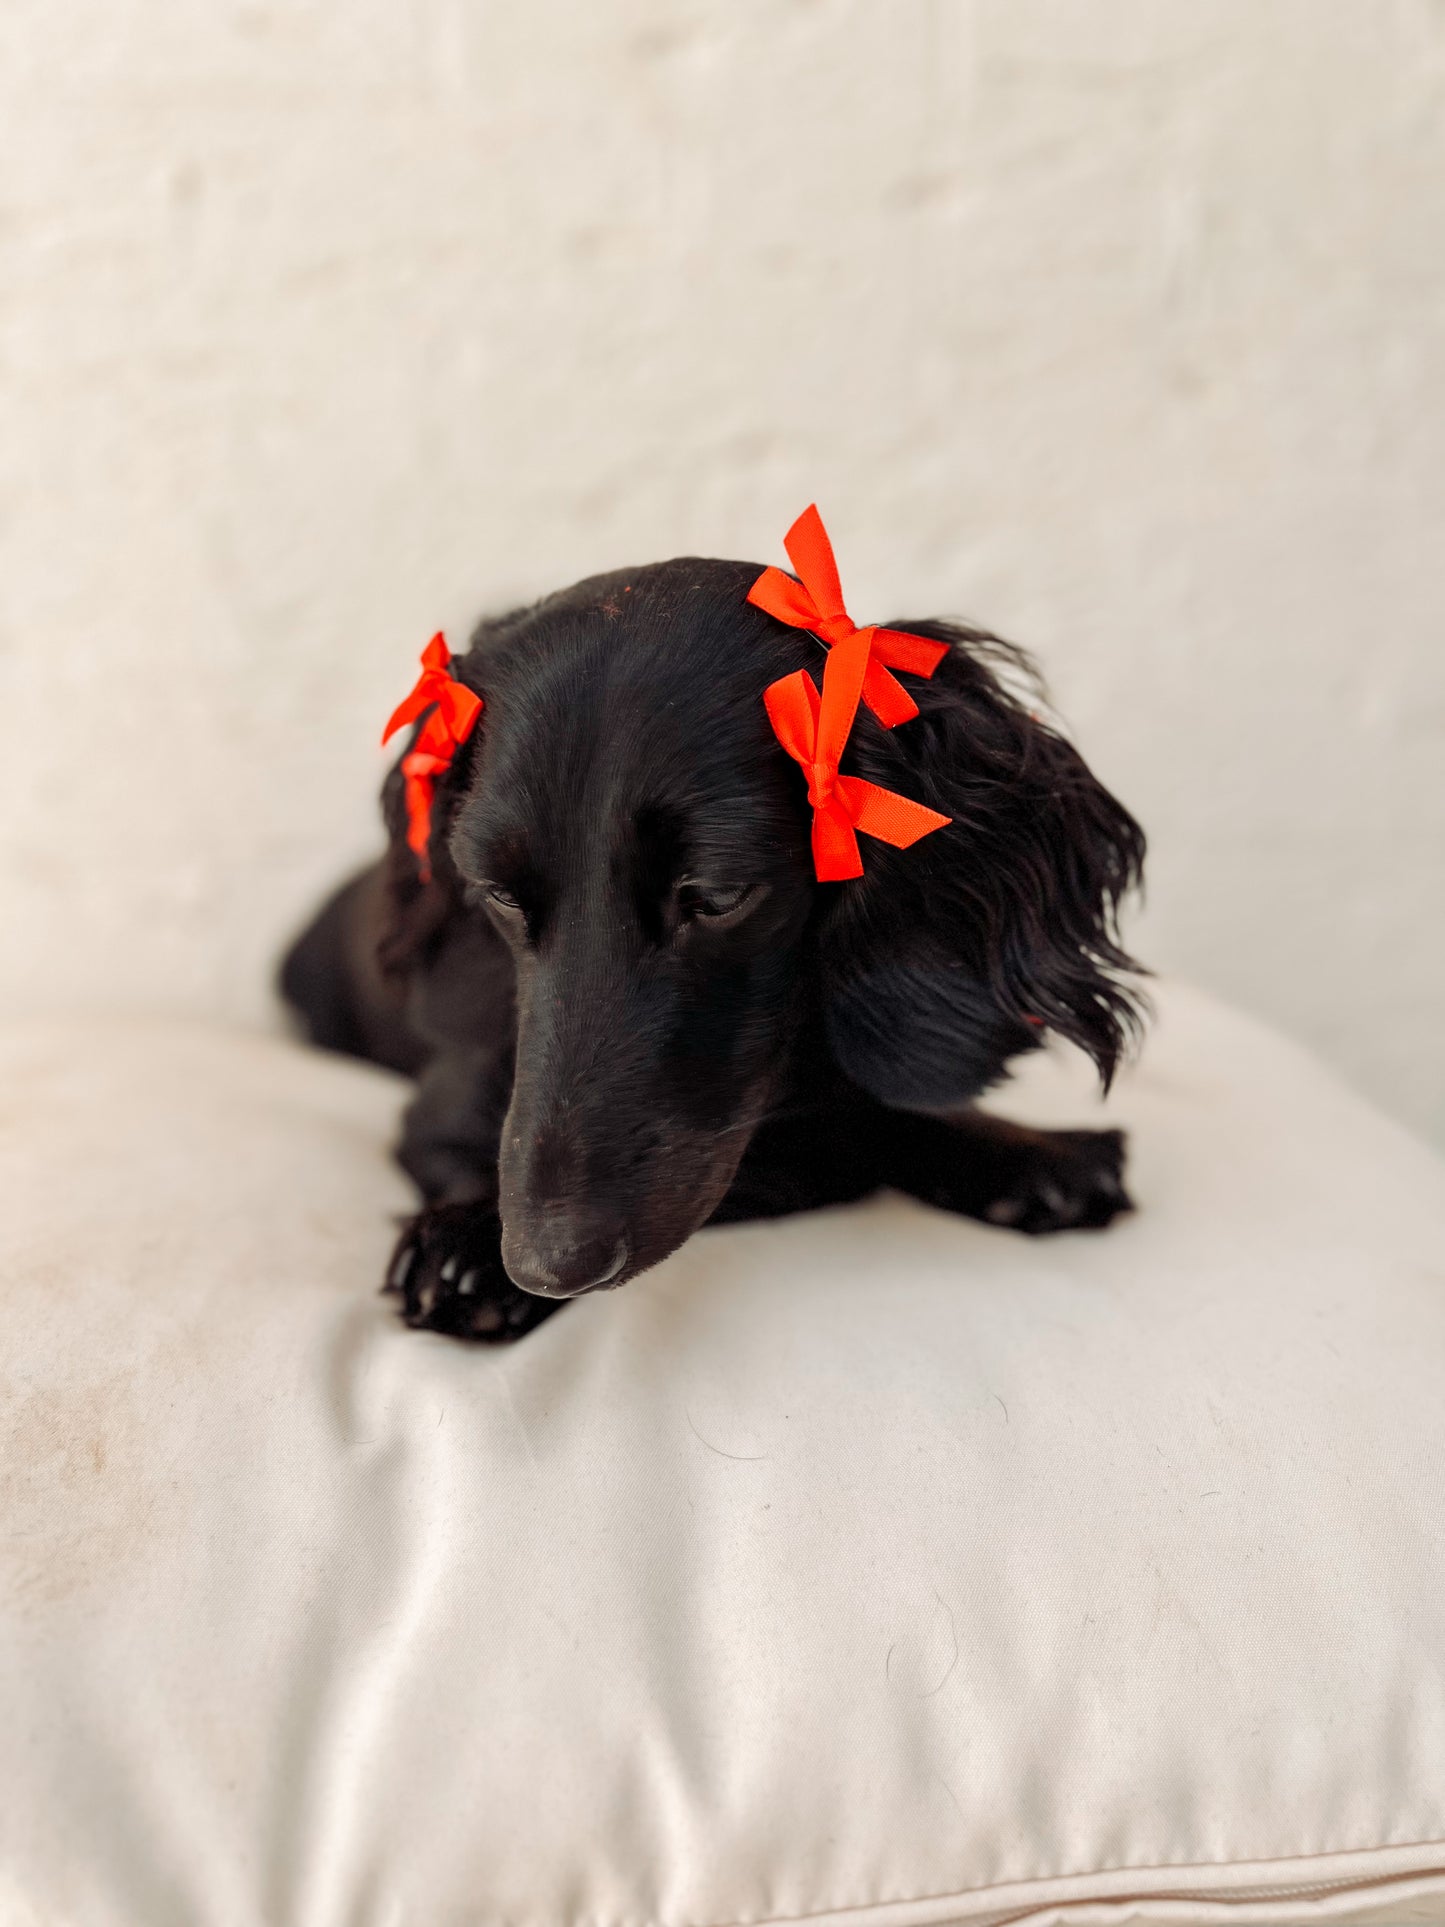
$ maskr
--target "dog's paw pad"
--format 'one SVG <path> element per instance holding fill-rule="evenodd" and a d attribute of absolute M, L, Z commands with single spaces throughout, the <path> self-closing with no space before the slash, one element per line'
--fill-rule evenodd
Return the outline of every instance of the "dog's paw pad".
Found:
<path fill-rule="evenodd" d="M 994 1200 L 985 1207 L 982 1215 L 988 1222 L 1001 1227 L 1010 1228 L 1017 1226 L 1025 1214 L 1026 1202 L 1022 1196 L 1004 1196 Z"/>
<path fill-rule="evenodd" d="M 985 1205 L 981 1214 L 988 1223 L 1034 1236 L 1067 1230 L 1102 1228 L 1134 1207 L 1123 1184 L 1124 1138 L 1119 1131 L 1059 1132 L 1021 1159 L 1000 1194 Z"/>

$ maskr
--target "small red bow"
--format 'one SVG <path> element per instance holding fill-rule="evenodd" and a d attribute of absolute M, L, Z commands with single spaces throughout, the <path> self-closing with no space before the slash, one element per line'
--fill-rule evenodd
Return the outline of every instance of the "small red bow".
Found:
<path fill-rule="evenodd" d="M 808 630 L 831 647 L 860 632 L 870 638 L 869 658 L 861 699 L 887 729 L 916 717 L 919 708 L 888 669 L 901 669 L 928 678 L 948 651 L 945 644 L 874 625 L 861 632 L 846 614 L 834 552 L 816 506 L 810 504 L 789 530 L 783 542 L 800 582 L 772 567 L 766 568 L 748 592 L 747 600 L 786 624 Z"/>
<path fill-rule="evenodd" d="M 429 848 L 432 803 L 437 780 L 449 768 L 457 749 L 467 740 L 484 706 L 481 698 L 450 674 L 451 658 L 442 633 L 438 631 L 421 655 L 422 672 L 410 693 L 392 713 L 382 737 L 383 747 L 397 731 L 431 708 L 431 712 L 401 765 L 405 783 L 408 845 L 418 857 L 424 878 L 430 877 Z"/>
<path fill-rule="evenodd" d="M 869 663 L 869 631 L 861 630 L 834 645 L 825 664 L 821 697 L 810 675 L 800 670 L 767 686 L 763 697 L 775 733 L 782 747 L 803 769 L 808 779 L 808 799 L 813 808 L 812 845 L 816 877 L 821 881 L 842 881 L 864 874 L 856 834 L 858 830 L 896 847 L 905 849 L 925 835 L 948 824 L 952 819 L 863 779 L 840 774 L 838 765 L 863 691 Z"/>

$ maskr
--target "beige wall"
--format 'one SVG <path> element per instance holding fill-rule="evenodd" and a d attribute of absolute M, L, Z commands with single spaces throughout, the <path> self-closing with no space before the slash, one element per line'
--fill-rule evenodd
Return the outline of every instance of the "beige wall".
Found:
<path fill-rule="evenodd" d="M 860 612 L 967 612 L 1034 647 L 1088 753 L 1148 824 L 1156 850 L 1143 950 L 1308 1038 L 1390 1108 L 1445 1138 L 1445 343 L 1445 7 L 1418 0 L 509 0 L 105 0 L 8 0 L 0 33 L 0 239 L 5 261 L 0 452 L 0 997 L 9 1009 L 86 1002 L 263 1016 L 269 958 L 321 886 L 374 845 L 375 729 L 431 628 L 608 566 L 687 550 L 779 560 L 781 532 L 811 496 L 825 507 Z"/>

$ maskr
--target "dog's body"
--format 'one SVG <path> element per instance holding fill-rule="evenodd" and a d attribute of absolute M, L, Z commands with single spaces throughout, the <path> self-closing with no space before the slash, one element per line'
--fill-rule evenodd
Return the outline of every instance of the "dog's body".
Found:
<path fill-rule="evenodd" d="M 864 841 L 864 878 L 820 885 L 811 874 L 805 783 L 770 731 L 761 693 L 776 677 L 821 664 L 821 645 L 746 603 L 756 565 L 687 559 L 589 580 L 532 608 L 480 626 L 453 672 L 486 699 L 480 723 L 437 789 L 427 879 L 406 842 L 401 777 L 394 769 L 383 796 L 391 843 L 386 859 L 341 890 L 287 956 L 281 982 L 316 1040 L 419 1076 L 399 1155 L 426 1202 L 401 1239 L 389 1278 L 410 1323 L 473 1338 L 516 1337 L 579 1291 L 618 1284 L 666 1256 L 704 1223 L 793 1212 L 893 1186 L 936 1205 L 1032 1231 L 1105 1224 L 1126 1205 L 1119 1134 L 1028 1132 L 972 1110 L 972 1101 L 1051 1028 L 1083 1046 L 1108 1079 L 1135 1020 L 1113 916 L 1142 866 L 1143 833 L 1064 741 L 1000 680 L 1023 674 L 1022 658 L 991 637 L 931 622 L 895 625 L 952 645 L 931 679 L 906 679 L 920 716 L 890 732 L 860 710 L 844 766 L 953 819 L 908 850 Z"/>

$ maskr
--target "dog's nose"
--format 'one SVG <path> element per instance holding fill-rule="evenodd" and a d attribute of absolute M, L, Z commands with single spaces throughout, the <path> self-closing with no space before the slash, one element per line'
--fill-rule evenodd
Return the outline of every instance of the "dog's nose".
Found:
<path fill-rule="evenodd" d="M 515 1238 L 504 1229 L 502 1256 L 505 1269 L 515 1284 L 532 1294 L 556 1298 L 568 1297 L 611 1284 L 621 1273 L 628 1262 L 629 1250 L 626 1238 L 618 1235 L 568 1240 L 549 1228 L 546 1234 L 533 1238 Z"/>

